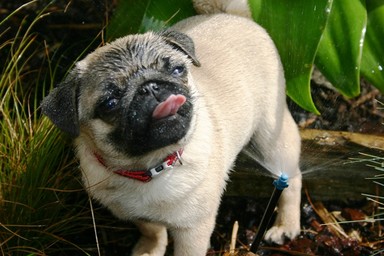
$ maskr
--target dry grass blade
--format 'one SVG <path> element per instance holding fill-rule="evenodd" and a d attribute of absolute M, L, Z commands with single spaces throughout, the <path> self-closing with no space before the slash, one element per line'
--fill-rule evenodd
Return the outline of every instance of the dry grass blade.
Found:
<path fill-rule="evenodd" d="M 328 226 L 331 232 L 335 235 L 340 238 L 348 238 L 348 236 L 344 230 L 340 225 L 337 220 L 332 213 L 329 212 L 321 202 L 317 202 L 313 203 L 313 208 L 318 216 L 322 219 L 323 223 Z"/>

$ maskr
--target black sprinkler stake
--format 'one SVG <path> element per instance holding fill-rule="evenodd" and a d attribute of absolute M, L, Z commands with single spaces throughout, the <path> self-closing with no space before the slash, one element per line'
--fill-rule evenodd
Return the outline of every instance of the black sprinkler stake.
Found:
<path fill-rule="evenodd" d="M 273 184 L 275 187 L 270 199 L 267 207 L 265 211 L 257 232 L 256 236 L 251 246 L 250 251 L 254 253 L 256 253 L 260 244 L 260 243 L 269 224 L 274 210 L 277 204 L 282 192 L 284 188 L 288 187 L 288 177 L 286 174 L 282 174 L 278 179 L 273 182 Z"/>

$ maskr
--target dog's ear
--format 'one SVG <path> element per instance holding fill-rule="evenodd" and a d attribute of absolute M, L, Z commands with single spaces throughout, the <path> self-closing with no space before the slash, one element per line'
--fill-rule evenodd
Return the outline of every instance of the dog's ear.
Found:
<path fill-rule="evenodd" d="M 65 132 L 69 133 L 72 137 L 76 137 L 79 135 L 80 129 L 78 114 L 78 104 L 79 84 L 79 80 L 78 73 L 75 69 L 71 71 L 67 78 L 54 89 L 50 93 L 47 97 L 44 98 L 41 104 L 42 112 L 44 114 L 60 129 Z"/>
<path fill-rule="evenodd" d="M 160 33 L 160 34 L 165 40 L 168 43 L 177 49 L 185 53 L 192 61 L 194 65 L 199 67 L 200 63 L 197 59 L 195 53 L 195 49 L 193 40 L 188 36 L 185 34 L 176 31 L 170 30 L 166 30 Z"/>

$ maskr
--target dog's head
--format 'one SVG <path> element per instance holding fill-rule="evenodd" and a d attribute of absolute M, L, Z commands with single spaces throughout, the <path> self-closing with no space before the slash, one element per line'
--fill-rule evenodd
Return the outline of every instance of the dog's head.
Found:
<path fill-rule="evenodd" d="M 181 33 L 173 31 L 166 31 L 161 33 L 148 33 L 140 35 L 131 35 L 118 39 L 88 55 L 85 59 L 77 63 L 66 79 L 45 98 L 42 104 L 43 113 L 49 117 L 56 126 L 75 137 L 82 133 L 86 134 L 103 147 L 112 146 L 114 150 L 129 156 L 139 156 L 160 148 L 176 143 L 185 137 L 189 129 L 193 113 L 193 94 L 189 81 L 189 70 L 191 63 L 199 67 L 199 63 L 195 56 L 193 41 L 187 36 Z"/>

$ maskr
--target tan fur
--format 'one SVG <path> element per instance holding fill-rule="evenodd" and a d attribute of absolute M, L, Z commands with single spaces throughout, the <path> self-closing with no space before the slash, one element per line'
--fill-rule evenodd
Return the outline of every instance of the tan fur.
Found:
<path fill-rule="evenodd" d="M 300 203 L 301 177 L 299 168 L 300 140 L 297 128 L 287 108 L 285 101 L 285 82 L 282 68 L 277 51 L 267 33 L 260 27 L 248 19 L 222 14 L 211 16 L 199 16 L 188 19 L 177 24 L 172 28 L 190 36 L 193 40 L 201 67 L 190 67 L 189 85 L 196 98 L 194 115 L 191 128 L 186 137 L 178 143 L 156 151 L 142 158 L 128 159 L 113 150 L 112 146 L 104 151 L 110 156 L 105 161 L 121 166 L 134 164 L 138 166 L 151 167 L 166 155 L 181 147 L 185 148 L 182 158 L 183 165 L 177 165 L 173 170 L 163 173 L 148 183 L 143 183 L 115 175 L 95 160 L 94 151 L 97 137 L 89 127 L 83 127 L 82 132 L 76 140 L 77 153 L 80 160 L 86 188 L 92 196 L 106 206 L 119 218 L 136 221 L 144 235 L 135 248 L 133 255 L 144 255 L 159 256 L 164 254 L 167 238 L 166 227 L 173 236 L 176 256 L 194 256 L 205 255 L 215 223 L 216 214 L 229 172 L 238 154 L 249 141 L 256 146 L 264 165 L 277 176 L 284 172 L 290 175 L 290 186 L 284 191 L 279 204 L 279 213 L 274 227 L 269 230 L 266 236 L 267 240 L 282 243 L 285 236 L 292 239 L 300 232 Z M 91 64 L 95 54 L 103 55 L 107 48 L 97 51 L 77 65 L 82 68 Z M 108 125 L 99 123 L 94 126 L 108 130 Z"/>
<path fill-rule="evenodd" d="M 195 0 L 193 1 L 194 7 L 199 14 L 205 14 L 224 13 L 236 15 L 250 18 L 251 17 L 251 13 L 248 7 L 248 0 Z"/>

